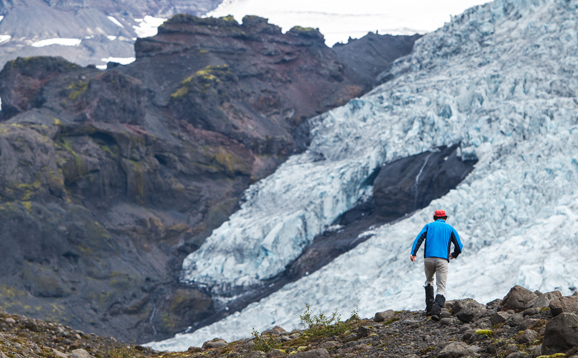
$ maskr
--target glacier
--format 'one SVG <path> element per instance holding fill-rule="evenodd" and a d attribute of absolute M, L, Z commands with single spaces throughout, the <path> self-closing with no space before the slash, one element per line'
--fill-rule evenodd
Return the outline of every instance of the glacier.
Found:
<path fill-rule="evenodd" d="M 361 98 L 313 119 L 312 144 L 305 153 L 290 158 L 271 176 L 252 186 L 246 193 L 241 209 L 213 234 L 201 248 L 186 259 L 183 265 L 183 281 L 215 287 L 215 293 L 226 295 L 235 287 L 244 287 L 281 272 L 313 238 L 370 191 L 365 181 L 375 169 L 392 161 L 446 145 L 461 143 L 461 156 L 476 156 L 479 160 L 472 172 L 456 189 L 405 219 L 361 234 L 372 237 L 314 273 L 291 284 L 216 323 L 150 346 L 162 350 L 181 350 L 218 336 L 230 340 L 250 336 L 251 329 L 263 330 L 277 324 L 287 329 L 297 327 L 306 303 L 330 313 L 336 309 L 346 314 L 358 306 L 360 315 L 368 317 L 384 309 L 423 309 L 423 271 L 419 254 L 417 264 L 407 258 L 414 238 L 436 209 L 443 208 L 464 242 L 464 253 L 450 264 L 447 299 L 472 298 L 484 302 L 503 297 L 515 283 L 533 290 L 549 291 L 556 289 L 567 295 L 576 291 L 578 264 L 574 257 L 578 247 L 578 99 L 578 0 L 499 0 L 469 9 L 417 42 L 412 54 L 395 62 L 388 77 L 393 78 Z"/>

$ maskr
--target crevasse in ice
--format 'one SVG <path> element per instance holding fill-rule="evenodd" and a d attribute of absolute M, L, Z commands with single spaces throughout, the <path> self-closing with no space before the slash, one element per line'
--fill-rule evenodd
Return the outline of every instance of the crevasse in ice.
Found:
<path fill-rule="evenodd" d="M 298 256 L 304 246 L 368 190 L 362 184 L 375 168 L 396 159 L 462 141 L 462 155 L 475 155 L 480 159 L 474 170 L 459 187 L 409 218 L 365 233 L 370 239 L 318 271 L 210 326 L 153 345 L 156 349 L 180 350 L 217 336 L 230 340 L 249 336 L 252 328 L 260 330 L 279 324 L 288 330 L 296 326 L 307 302 L 317 309 L 348 313 L 358 305 L 362 317 L 383 309 L 422 309 L 424 273 L 419 255 L 417 263 L 410 263 L 408 256 L 413 239 L 436 208 L 444 208 L 464 241 L 464 253 L 450 265 L 447 299 L 471 297 L 481 302 L 503 297 L 514 284 L 543 291 L 558 289 L 567 295 L 576 289 L 578 266 L 574 253 L 578 251 L 578 112 L 578 0 L 497 0 L 492 3 L 472 8 L 440 29 L 419 39 L 412 54 L 396 63 L 391 71 L 395 78 L 370 93 L 316 119 L 312 144 L 308 152 L 291 158 L 271 176 L 250 188 L 241 210 L 211 236 L 203 248 L 188 257 L 183 268 L 187 280 L 228 287 L 253 283 L 282 271 L 284 265 Z"/>

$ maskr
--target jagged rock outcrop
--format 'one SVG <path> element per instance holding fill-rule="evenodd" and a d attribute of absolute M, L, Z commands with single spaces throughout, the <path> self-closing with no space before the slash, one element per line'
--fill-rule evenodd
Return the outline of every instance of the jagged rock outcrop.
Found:
<path fill-rule="evenodd" d="M 4 262 L 0 277 L 1 306 L 11 311 L 62 322 L 86 331 L 115 336 L 119 339 L 145 341 L 167 337 L 215 313 L 214 301 L 203 290 L 181 286 L 178 280 L 182 259 L 201 245 L 206 236 L 236 210 L 241 195 L 249 184 L 269 174 L 299 147 L 294 136 L 303 119 L 338 105 L 368 89 L 357 72 L 350 69 L 322 41 L 322 35 L 316 31 L 297 27 L 285 34 L 262 18 L 247 17 L 241 26 L 231 19 L 200 19 L 181 14 L 162 27 L 158 37 L 137 41 L 138 60 L 129 66 L 116 66 L 102 72 L 92 66 L 81 67 L 60 58 L 22 58 L 9 62 L 0 73 L 0 183 L 0 261 Z"/>

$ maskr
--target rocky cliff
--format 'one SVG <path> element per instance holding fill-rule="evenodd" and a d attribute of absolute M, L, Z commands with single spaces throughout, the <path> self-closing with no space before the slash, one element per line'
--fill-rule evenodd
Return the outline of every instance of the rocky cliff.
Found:
<path fill-rule="evenodd" d="M 8 62 L 0 74 L 0 261 L 4 264 L 0 274 L 0 302 L 7 311 L 48 319 L 90 332 L 141 342 L 168 337 L 215 313 L 215 302 L 203 291 L 179 285 L 178 277 L 183 258 L 202 244 L 205 238 L 237 209 L 240 197 L 247 186 L 269 174 L 290 155 L 308 144 L 304 119 L 344 103 L 371 88 L 366 67 L 352 68 L 340 54 L 324 45 L 322 35 L 314 29 L 296 27 L 285 34 L 264 19 L 247 16 L 241 25 L 231 18 L 204 19 L 178 14 L 161 27 L 157 36 L 136 41 L 137 61 L 129 66 L 110 65 L 107 71 L 75 65 L 61 58 L 45 57 L 21 58 Z M 397 56 L 409 52 L 416 37 L 382 37 L 374 40 L 401 47 Z"/>

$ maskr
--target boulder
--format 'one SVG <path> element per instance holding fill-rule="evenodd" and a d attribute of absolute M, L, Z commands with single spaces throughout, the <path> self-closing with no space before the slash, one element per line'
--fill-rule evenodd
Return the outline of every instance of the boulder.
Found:
<path fill-rule="evenodd" d="M 264 331 L 263 333 L 262 331 L 262 335 L 269 335 L 267 334 L 275 335 L 279 335 L 283 333 L 287 333 L 287 331 L 283 329 L 283 328 L 279 326 L 276 326 L 272 328 Z"/>
<path fill-rule="evenodd" d="M 558 291 L 552 291 L 538 296 L 534 299 L 528 303 L 528 308 L 536 308 L 549 307 L 550 302 L 558 298 L 562 297 L 562 294 Z"/>
<path fill-rule="evenodd" d="M 499 311 L 490 316 L 490 321 L 492 325 L 493 326 L 494 326 L 501 323 L 505 323 L 506 321 L 510 316 L 510 314 L 506 312 L 502 311 Z"/>
<path fill-rule="evenodd" d="M 472 353 L 468 344 L 461 342 L 455 342 L 449 344 L 443 348 L 437 356 L 439 358 L 457 358 L 471 355 Z"/>
<path fill-rule="evenodd" d="M 537 332 L 531 329 L 526 329 L 523 333 L 518 340 L 518 343 L 523 344 L 525 344 L 533 342 L 536 338 L 538 334 Z"/>
<path fill-rule="evenodd" d="M 309 351 L 296 353 L 297 354 L 292 355 L 292 358 L 329 358 L 330 356 L 327 350 L 322 348 L 321 349 L 317 349 Z"/>
<path fill-rule="evenodd" d="M 524 352 L 514 352 L 506 356 L 506 358 L 523 358 L 528 356 L 528 354 Z"/>
<path fill-rule="evenodd" d="M 505 311 L 512 309 L 517 312 L 522 311 L 527 307 L 530 302 L 538 297 L 534 292 L 528 290 L 521 286 L 515 285 L 504 298 L 500 306 L 500 310 Z"/>
<path fill-rule="evenodd" d="M 212 339 L 214 340 L 204 342 L 202 346 L 203 349 L 205 350 L 215 348 L 220 348 L 225 347 L 227 346 L 227 342 L 223 339 Z"/>
<path fill-rule="evenodd" d="M 541 308 L 539 307 L 530 307 L 523 311 L 523 316 L 532 316 L 540 313 L 541 312 Z"/>
<path fill-rule="evenodd" d="M 452 311 L 455 316 L 461 321 L 467 323 L 472 322 L 473 320 L 478 318 L 486 312 L 486 307 L 483 305 L 472 299 L 466 299 L 462 300 L 457 300 L 454 305 Z"/>
<path fill-rule="evenodd" d="M 376 322 L 382 322 L 387 321 L 391 319 L 395 316 L 395 312 L 392 310 L 387 310 L 385 311 L 376 313 L 373 320 Z"/>
<path fill-rule="evenodd" d="M 522 313 L 517 313 L 508 317 L 508 318 L 505 323 L 505 325 L 507 325 L 511 327 L 518 326 L 524 321 L 524 319 Z"/>
<path fill-rule="evenodd" d="M 264 352 L 260 351 L 254 351 L 245 355 L 244 358 L 266 358 L 266 354 Z"/>
<path fill-rule="evenodd" d="M 548 322 L 545 329 L 542 347 L 542 354 L 547 355 L 551 355 L 555 353 L 562 353 L 578 345 L 578 319 L 578 314 L 563 312 Z"/>
<path fill-rule="evenodd" d="M 269 358 L 273 358 L 285 356 L 285 355 L 281 350 L 277 349 L 273 349 L 268 352 L 267 351 L 266 357 Z"/>
<path fill-rule="evenodd" d="M 357 339 L 359 339 L 367 337 L 372 333 L 372 331 L 371 327 L 362 326 L 357 329 L 356 334 Z"/>
<path fill-rule="evenodd" d="M 556 316 L 564 312 L 570 312 L 578 314 L 578 297 L 570 296 L 564 296 L 551 301 L 549 306 L 553 316 Z"/>
<path fill-rule="evenodd" d="M 91 356 L 86 350 L 82 349 L 76 349 L 72 351 L 70 355 L 70 358 L 91 358 Z"/>

